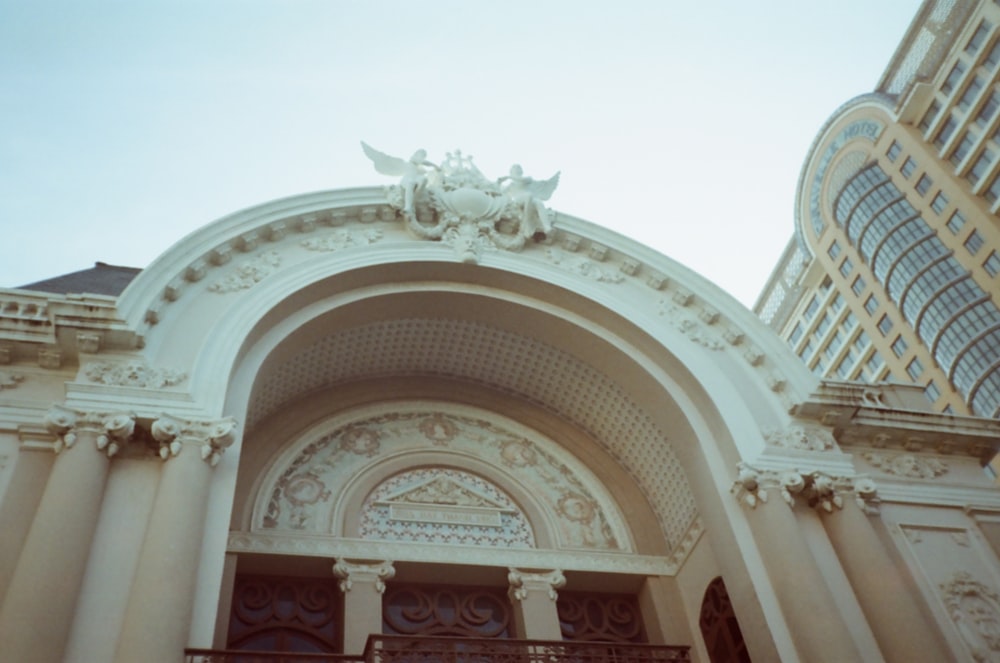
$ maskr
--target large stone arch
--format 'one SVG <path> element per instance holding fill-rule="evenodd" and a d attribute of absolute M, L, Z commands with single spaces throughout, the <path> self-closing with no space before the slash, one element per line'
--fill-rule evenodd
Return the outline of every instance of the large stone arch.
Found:
<path fill-rule="evenodd" d="M 738 463 L 766 453 L 765 431 L 786 428 L 789 408 L 812 392 L 816 381 L 759 321 L 722 291 L 677 263 L 638 244 L 578 219 L 558 214 L 554 233 L 517 251 L 488 247 L 472 265 L 445 242 L 417 238 L 407 231 L 378 188 L 311 194 L 274 202 L 227 217 L 185 238 L 144 271 L 120 298 L 119 310 L 141 339 L 139 353 L 147 364 L 188 374 L 185 384 L 165 391 L 173 412 L 193 417 L 233 416 L 243 426 L 213 475 L 194 609 L 192 641 L 210 642 L 225 571 L 223 554 L 262 545 L 243 536 L 248 514 L 240 506 L 267 463 L 309 428 L 353 407 L 430 396 L 438 402 L 486 408 L 563 442 L 606 486 L 614 486 L 635 509 L 627 528 L 637 550 L 630 571 L 665 578 L 678 574 L 699 543 L 707 561 L 690 572 L 734 577 L 732 595 L 747 622 L 761 626 L 757 651 L 773 651 L 788 628 L 782 615 L 759 598 L 775 594 L 766 575 L 751 570 L 764 564 L 738 504 L 729 496 Z M 674 634 L 694 632 L 702 587 L 693 582 L 669 589 L 689 610 Z M 69 402 L 84 408 L 96 395 L 83 379 L 68 386 Z M 141 394 L 120 393 L 120 399 L 142 414 L 156 416 Z M 574 563 L 581 570 L 601 567 L 583 556 Z"/>

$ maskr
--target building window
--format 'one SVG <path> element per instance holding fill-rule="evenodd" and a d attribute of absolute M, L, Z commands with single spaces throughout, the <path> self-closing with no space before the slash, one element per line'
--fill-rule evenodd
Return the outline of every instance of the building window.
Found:
<path fill-rule="evenodd" d="M 460 636 L 486 638 L 512 638 L 514 621 L 509 601 L 504 592 L 491 588 L 471 588 L 460 586 L 448 586 L 403 585 L 391 587 L 383 596 L 383 633 L 397 635 L 417 635 Z"/>
<path fill-rule="evenodd" d="M 790 344 L 793 346 L 797 344 L 800 339 L 802 338 L 804 331 L 801 323 L 797 323 L 793 329 L 789 337 Z"/>
<path fill-rule="evenodd" d="M 852 290 L 856 296 L 860 296 L 860 294 L 865 290 L 866 284 L 864 280 L 861 276 L 857 276 L 852 283 Z"/>
<path fill-rule="evenodd" d="M 624 643 L 646 643 L 646 639 L 638 601 L 635 596 L 560 591 L 558 596 L 557 611 L 563 641 L 611 642 Z M 457 660 L 471 660 L 460 656 Z M 408 655 L 405 660 L 413 660 Z"/>
<path fill-rule="evenodd" d="M 994 90 L 987 99 L 975 117 L 975 123 L 984 129 L 996 113 L 997 109 L 1000 108 L 1000 92 Z"/>
<path fill-rule="evenodd" d="M 906 372 L 912 380 L 916 380 L 922 374 L 923 370 L 922 364 L 920 362 L 917 358 L 913 358 L 909 363 L 906 368 Z"/>
<path fill-rule="evenodd" d="M 995 158 L 994 152 L 986 147 L 975 161 L 970 169 L 966 174 L 965 178 L 970 184 L 974 186 L 979 182 L 989 169 Z"/>
<path fill-rule="evenodd" d="M 939 150 L 942 149 L 954 133 L 958 126 L 958 122 L 952 117 L 950 115 L 938 132 L 934 139 L 934 144 Z"/>
<path fill-rule="evenodd" d="M 952 164 L 956 166 L 963 162 L 974 146 L 976 138 L 975 135 L 967 131 L 962 137 L 949 159 Z"/>
<path fill-rule="evenodd" d="M 297 577 L 247 576 L 238 575 L 235 582 L 228 634 L 227 648 L 240 651 L 323 652 L 335 653 L 340 651 L 341 598 L 336 579 L 331 578 L 323 580 Z"/>
<path fill-rule="evenodd" d="M 839 270 L 842 276 L 846 277 L 849 273 L 850 274 L 853 268 L 853 263 L 849 258 L 845 258 L 841 264 Z"/>
<path fill-rule="evenodd" d="M 799 356 L 804 359 L 808 361 L 814 353 L 815 347 L 812 341 L 810 339 L 800 351 Z"/>
<path fill-rule="evenodd" d="M 926 132 L 927 130 L 936 119 L 941 109 L 940 103 L 935 99 L 923 116 L 918 126 L 921 132 Z M 894 162 L 896 158 L 892 157 L 889 159 Z"/>
<path fill-rule="evenodd" d="M 907 157 L 903 164 L 901 168 L 901 172 L 905 178 L 909 178 L 913 174 L 916 169 L 917 165 L 915 161 L 911 158 Z"/>
<path fill-rule="evenodd" d="M 967 54 L 972 55 L 976 54 L 985 42 L 992 26 L 987 21 L 982 20 L 964 49 Z"/>
<path fill-rule="evenodd" d="M 805 312 L 805 316 L 807 320 L 812 318 L 819 310 L 819 304 L 816 298 L 814 296 L 808 304 Z"/>
<path fill-rule="evenodd" d="M 936 402 L 940 396 L 940 391 L 933 380 L 925 387 L 924 392 L 925 396 L 931 404 L 932 403 Z"/>
<path fill-rule="evenodd" d="M 893 352 L 897 357 L 901 357 L 905 353 L 908 348 L 908 346 L 902 336 L 897 336 L 893 343 L 891 347 Z"/>
<path fill-rule="evenodd" d="M 840 311 L 844 307 L 845 302 L 841 294 L 837 293 L 834 298 L 830 304 L 830 309 L 836 313 Z"/>
<path fill-rule="evenodd" d="M 965 240 L 964 245 L 966 249 L 971 255 L 975 255 L 982 246 L 984 242 L 982 237 L 977 230 L 973 230 L 969 237 Z"/>
<path fill-rule="evenodd" d="M 842 325 L 843 328 L 847 330 L 852 330 L 857 324 L 857 320 L 853 313 L 849 311 L 845 316 Z"/>
<path fill-rule="evenodd" d="M 984 86 L 985 82 L 981 77 L 976 76 L 969 84 L 959 100 L 957 105 L 962 111 L 967 111 Z"/>
<path fill-rule="evenodd" d="M 838 241 L 837 243 L 836 239 L 830 246 L 828 250 L 828 254 L 831 259 L 836 259 L 839 254 L 840 254 L 841 248 Z"/>
<path fill-rule="evenodd" d="M 984 198 L 991 203 L 995 202 L 1000 196 L 1000 175 L 996 175 L 993 179 L 987 189 L 983 193 Z"/>
<path fill-rule="evenodd" d="M 883 336 L 887 335 L 893 326 L 893 323 L 886 313 L 881 318 L 878 323 L 878 328 Z"/>
<path fill-rule="evenodd" d="M 965 65 L 960 61 L 954 65 L 941 87 L 942 92 L 949 94 L 953 91 L 960 81 L 966 70 Z"/>
<path fill-rule="evenodd" d="M 996 41 L 993 45 L 991 49 L 986 56 L 983 63 L 986 68 L 991 69 L 995 68 L 1000 61 L 1000 41 Z"/>
<path fill-rule="evenodd" d="M 867 334 L 862 330 L 855 339 L 853 344 L 855 349 L 860 353 L 862 353 L 866 350 L 870 343 L 870 340 Z"/>
<path fill-rule="evenodd" d="M 999 272 L 1000 274 L 1000 257 L 994 249 L 988 256 L 983 265 L 984 270 L 992 277 L 996 277 Z"/>
<path fill-rule="evenodd" d="M 884 364 L 879 352 L 873 352 L 867 361 L 866 366 L 873 377 L 877 374 Z"/>
<path fill-rule="evenodd" d="M 826 312 L 817 324 L 816 329 L 816 333 L 818 337 L 822 337 L 829 329 L 831 326 L 831 320 L 829 314 Z"/>
<path fill-rule="evenodd" d="M 901 147 L 899 143 L 894 140 L 890 145 L 888 149 L 886 154 L 888 158 L 891 162 L 895 162 L 900 154 L 901 152 Z M 925 119 L 927 116 L 925 113 Z"/>
<path fill-rule="evenodd" d="M 916 190 L 921 196 L 925 195 L 930 188 L 933 184 L 933 180 L 924 173 L 918 180 L 915 186 Z"/>
<path fill-rule="evenodd" d="M 948 198 L 944 194 L 939 192 L 934 198 L 931 204 L 932 209 L 938 214 L 941 214 L 948 205 Z"/>
<path fill-rule="evenodd" d="M 869 295 L 864 304 L 866 310 L 869 315 L 873 315 L 876 310 L 877 310 L 879 305 L 877 300 L 873 295 Z"/>
<path fill-rule="evenodd" d="M 717 577 L 708 586 L 704 595 L 699 618 L 699 625 L 709 658 L 712 663 L 725 663 L 748 662 L 750 658 L 743 636 L 724 583 L 721 577 Z"/>
<path fill-rule="evenodd" d="M 960 212 L 956 210 L 949 219 L 947 223 L 947 227 L 952 233 L 957 235 L 961 230 L 965 223 L 965 217 Z"/>

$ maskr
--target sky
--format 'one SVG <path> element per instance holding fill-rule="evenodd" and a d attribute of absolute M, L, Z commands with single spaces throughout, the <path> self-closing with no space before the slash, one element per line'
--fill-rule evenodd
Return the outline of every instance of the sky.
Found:
<path fill-rule="evenodd" d="M 921 3 L 917 0 L 677 0 L 559 1 L 221 0 L 0 2 L 0 287 L 14 287 L 102 263 L 144 267 L 186 234 L 232 212 L 279 198 L 313 191 L 393 183 L 375 172 L 359 141 L 404 158 L 422 146 L 432 162 L 459 148 L 491 179 L 505 175 L 513 162 L 538 179 L 562 172 L 549 206 L 639 240 L 704 275 L 751 307 L 793 232 L 795 188 L 808 148 L 826 119 L 849 98 L 872 91 Z"/>

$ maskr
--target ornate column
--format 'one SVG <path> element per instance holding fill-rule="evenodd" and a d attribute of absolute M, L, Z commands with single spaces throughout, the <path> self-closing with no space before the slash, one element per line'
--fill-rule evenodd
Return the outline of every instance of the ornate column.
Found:
<path fill-rule="evenodd" d="M 558 598 L 557 590 L 565 585 L 566 581 L 561 570 L 541 571 L 524 571 L 514 568 L 509 568 L 508 580 L 509 584 L 508 594 L 513 605 L 518 636 L 527 639 L 551 640 L 557 641 L 562 639 L 556 603 Z"/>
<path fill-rule="evenodd" d="M 870 508 L 861 500 L 859 505 L 847 504 L 842 510 L 824 515 L 823 523 L 836 553 L 847 575 L 870 626 L 887 661 L 948 660 L 952 657 L 943 640 L 938 626 L 920 610 L 921 598 L 913 594 L 913 589 L 884 546 L 865 512 Z M 867 482 L 866 489 L 869 495 L 874 496 L 874 484 Z M 906 629 L 900 628 L 900 624 L 906 624 Z"/>
<path fill-rule="evenodd" d="M 57 455 L 9 585 L 0 610 L 0 640 L 4 661 L 55 661 L 61 659 L 73 617 L 102 502 L 110 458 L 126 443 L 134 428 L 134 417 L 129 414 L 82 412 L 55 405 L 46 417 L 46 426 L 59 437 L 55 447 Z"/>
<path fill-rule="evenodd" d="M 226 447 L 232 444 L 235 421 L 229 418 L 209 421 L 182 420 L 165 415 L 152 424 L 152 435 L 160 444 L 160 455 L 165 461 L 130 593 L 124 622 L 115 660 L 125 663 L 135 661 L 180 661 L 189 634 L 193 599 L 212 472 Z"/>
<path fill-rule="evenodd" d="M 800 658 L 804 661 L 860 661 L 865 659 L 836 603 L 830 587 L 819 567 L 794 510 L 796 505 L 804 502 L 806 506 L 829 512 L 842 506 L 842 498 L 836 493 L 834 479 L 820 473 L 782 472 L 759 470 L 741 464 L 733 489 L 741 501 L 750 508 L 746 511 L 755 542 L 761 553 L 768 577 Z"/>
<path fill-rule="evenodd" d="M 370 634 L 378 634 L 382 632 L 382 597 L 386 588 L 385 582 L 395 576 L 395 570 L 391 561 L 351 561 L 341 558 L 333 565 L 333 574 L 340 579 L 339 586 L 344 595 L 344 613 L 343 626 L 344 654 L 359 654 L 364 651 L 367 639 Z"/>

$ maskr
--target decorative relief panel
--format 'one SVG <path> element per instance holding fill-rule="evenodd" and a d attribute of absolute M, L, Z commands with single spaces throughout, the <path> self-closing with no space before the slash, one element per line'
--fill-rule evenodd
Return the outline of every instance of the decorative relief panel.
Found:
<path fill-rule="evenodd" d="M 605 495 L 599 497 L 581 477 L 582 468 L 572 468 L 543 445 L 490 421 L 423 408 L 408 412 L 397 410 L 349 423 L 303 446 L 263 492 L 254 521 L 264 529 L 336 531 L 332 518 L 346 480 L 363 472 L 373 461 L 390 454 L 445 449 L 490 463 L 528 488 L 542 507 L 548 510 L 558 528 L 556 535 L 563 546 L 585 549 L 618 550 L 629 548 L 621 517 Z M 365 499 L 359 533 L 366 538 L 525 547 L 534 545 L 530 527 L 517 504 L 496 485 L 471 473 L 451 468 L 418 468 L 387 479 Z"/>
<path fill-rule="evenodd" d="M 184 381 L 187 377 L 186 373 L 177 370 L 154 368 L 138 360 L 120 363 L 110 362 L 94 362 L 83 366 L 83 374 L 91 382 L 114 386 L 120 386 L 158 389 L 177 385 Z"/>
<path fill-rule="evenodd" d="M 572 254 L 557 248 L 548 248 L 545 253 L 549 261 L 572 273 L 599 282 L 620 283 L 626 279 L 622 272 L 611 267 L 602 265 L 588 257 Z"/>
<path fill-rule="evenodd" d="M 993 589 L 978 581 L 970 574 L 964 571 L 957 571 L 947 582 L 941 583 L 940 588 L 951 618 L 974 658 L 978 662 L 1000 661 L 1000 597 Z"/>
<path fill-rule="evenodd" d="M 480 477 L 460 470 L 441 468 L 421 468 L 396 475 L 383 482 L 365 500 L 361 510 L 359 533 L 362 539 L 519 548 L 531 548 L 535 545 L 533 533 L 527 519 L 514 502 L 496 486 Z"/>
<path fill-rule="evenodd" d="M 834 449 L 836 444 L 832 434 L 827 428 L 807 428 L 800 426 L 791 426 L 785 429 L 772 429 L 764 432 L 764 437 L 767 444 L 779 447 L 811 451 L 829 451 Z"/>
<path fill-rule="evenodd" d="M 347 248 L 372 244 L 382 239 L 383 233 L 379 229 L 350 230 L 342 229 L 321 236 L 305 239 L 300 242 L 303 247 L 310 251 L 325 252 L 331 252 Z"/>
<path fill-rule="evenodd" d="M 861 455 L 869 464 L 885 473 L 901 477 L 920 479 L 930 479 L 938 477 L 948 472 L 948 465 L 939 459 L 931 457 L 918 456 L 913 454 L 903 453 L 890 453 L 866 452 Z"/>

